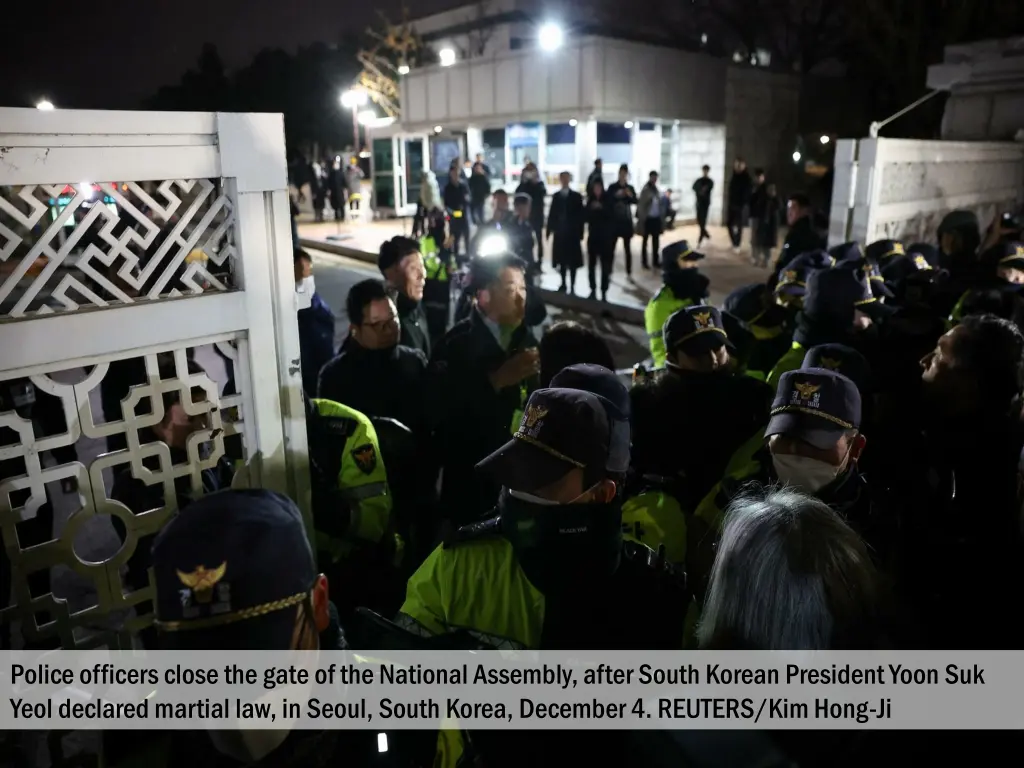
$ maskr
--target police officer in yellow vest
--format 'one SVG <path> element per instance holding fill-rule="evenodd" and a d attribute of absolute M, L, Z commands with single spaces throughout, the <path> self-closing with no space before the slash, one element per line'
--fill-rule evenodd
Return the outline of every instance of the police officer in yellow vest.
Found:
<path fill-rule="evenodd" d="M 633 390 L 633 469 L 639 474 L 661 478 L 639 495 L 626 501 L 623 510 L 624 534 L 655 548 L 664 544 L 669 561 L 680 564 L 685 557 L 686 537 L 685 513 L 691 513 L 710 488 L 720 479 L 728 460 L 739 445 L 767 421 L 772 392 L 764 383 L 733 372 L 729 363 L 735 348 L 725 329 L 722 315 L 716 307 L 696 305 L 675 312 L 665 325 L 664 337 L 669 356 L 664 372 L 653 383 Z"/>
<path fill-rule="evenodd" d="M 722 309 L 745 323 L 755 338 L 747 362 L 747 375 L 763 381 L 774 366 L 791 345 L 793 315 L 777 302 L 771 290 L 763 283 L 755 283 L 734 289 L 725 299 Z"/>
<path fill-rule="evenodd" d="M 597 365 L 570 366 L 552 379 L 552 387 L 532 393 L 519 429 L 513 439 L 478 465 L 478 470 L 489 474 L 501 487 L 496 517 L 461 528 L 453 540 L 436 549 L 408 582 L 406 598 L 397 621 L 411 630 L 430 636 L 466 629 L 481 641 L 498 648 L 561 649 L 641 649 L 680 648 L 687 598 L 678 574 L 649 548 L 621 540 L 621 486 L 629 465 L 629 395 L 614 373 Z M 493 742 L 470 734 L 487 763 L 488 748 L 501 750 L 503 765 L 525 765 L 521 749 L 538 748 L 531 737 L 520 732 Z M 565 749 L 584 764 L 599 764 L 597 752 L 615 745 L 593 743 L 593 731 Z"/>
<path fill-rule="evenodd" d="M 663 285 L 656 295 L 650 300 L 645 309 L 645 325 L 654 367 L 659 368 L 664 366 L 666 361 L 666 351 L 662 334 L 664 324 L 673 313 L 687 306 L 703 303 L 708 296 L 709 279 L 696 270 L 704 255 L 691 250 L 687 242 L 683 240 L 666 246 L 662 251 Z"/>
<path fill-rule="evenodd" d="M 394 531 L 391 518 L 392 501 L 375 428 L 368 417 L 352 408 L 329 400 L 314 399 L 307 402 L 307 430 L 313 490 L 312 502 L 318 559 L 325 572 L 338 578 L 340 574 L 362 569 L 373 572 L 373 578 L 360 578 L 345 594 L 349 601 L 339 605 L 343 616 L 359 605 L 386 611 L 394 600 L 396 569 L 401 560 L 404 544 Z"/>

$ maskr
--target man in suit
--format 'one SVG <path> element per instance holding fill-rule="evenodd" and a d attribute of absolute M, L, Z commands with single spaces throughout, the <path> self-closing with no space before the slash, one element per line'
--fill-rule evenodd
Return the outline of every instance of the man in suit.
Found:
<path fill-rule="evenodd" d="M 581 242 L 583 238 L 585 217 L 583 199 L 581 195 L 570 188 L 571 175 L 567 172 L 561 172 L 560 177 L 561 189 L 553 196 L 547 224 L 547 236 L 553 239 L 553 264 L 560 270 L 562 281 L 559 291 L 564 293 L 567 289 L 566 279 L 568 274 L 568 291 L 574 294 L 577 269 L 584 265 Z"/>

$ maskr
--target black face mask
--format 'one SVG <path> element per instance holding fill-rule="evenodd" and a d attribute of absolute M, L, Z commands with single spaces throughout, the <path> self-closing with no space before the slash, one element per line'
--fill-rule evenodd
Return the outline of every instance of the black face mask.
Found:
<path fill-rule="evenodd" d="M 565 505 L 547 505 L 514 497 L 507 489 L 503 489 L 499 498 L 498 508 L 501 514 L 503 535 L 510 541 L 528 578 L 537 588 L 546 593 L 592 582 L 596 578 L 611 576 L 618 567 L 621 548 L 621 516 L 622 502 L 619 497 L 608 503 L 577 503 Z"/>

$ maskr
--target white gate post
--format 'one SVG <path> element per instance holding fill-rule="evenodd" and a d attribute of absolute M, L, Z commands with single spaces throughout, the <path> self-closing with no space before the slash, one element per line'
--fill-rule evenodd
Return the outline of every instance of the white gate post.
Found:
<path fill-rule="evenodd" d="M 217 126 L 222 174 L 228 181 L 228 193 L 236 208 L 237 279 L 245 297 L 251 323 L 247 341 L 239 344 L 239 358 L 242 370 L 241 391 L 251 393 L 251 402 L 245 404 L 245 438 L 248 446 L 259 446 L 250 455 L 250 485 L 278 491 L 292 497 L 301 509 L 311 536 L 313 531 L 309 492 L 308 450 L 305 429 L 288 190 L 283 119 L 282 115 L 217 113 Z"/>
<path fill-rule="evenodd" d="M 853 210 L 849 230 L 848 239 L 865 246 L 873 241 L 876 222 L 876 208 L 878 203 L 881 178 L 880 169 L 881 139 L 861 139 L 858 146 L 857 171 Z"/>
<path fill-rule="evenodd" d="M 833 246 L 850 241 L 851 226 L 856 197 L 856 188 L 858 173 L 858 140 L 843 139 L 838 141 L 835 154 L 833 184 L 829 220 L 829 228 L 828 245 Z"/>

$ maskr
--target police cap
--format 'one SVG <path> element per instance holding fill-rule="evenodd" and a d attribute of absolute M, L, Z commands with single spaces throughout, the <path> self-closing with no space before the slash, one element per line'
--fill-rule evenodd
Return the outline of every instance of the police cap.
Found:
<path fill-rule="evenodd" d="M 693 305 L 679 310 L 672 314 L 663 326 L 663 336 L 666 348 L 670 353 L 678 349 L 691 356 L 699 356 L 708 351 L 719 349 L 724 345 L 732 351 L 734 347 L 727 334 L 720 311 L 713 306 L 701 305 Z"/>
<path fill-rule="evenodd" d="M 548 388 L 535 391 L 529 398 L 519 427 L 511 440 L 477 465 L 477 470 L 483 472 L 508 489 L 530 493 L 556 482 L 575 468 L 620 474 L 628 471 L 630 456 L 630 424 L 607 399 L 593 393 L 575 389 Z"/>
<path fill-rule="evenodd" d="M 308 598 L 318 574 L 299 508 L 289 498 L 266 489 L 222 491 L 204 496 L 181 510 L 158 535 L 151 550 L 156 590 L 156 624 L 162 632 L 175 634 L 174 646 L 199 649 L 211 646 L 209 637 L 229 625 L 259 619 L 259 632 L 241 633 L 254 649 L 290 648 L 296 621 L 296 607 Z"/>
<path fill-rule="evenodd" d="M 869 380 L 869 366 L 867 361 L 861 353 L 851 347 L 840 344 L 829 343 L 811 347 L 806 354 L 801 369 L 821 369 L 837 372 L 842 374 L 854 382 L 862 393 L 866 391 Z"/>
<path fill-rule="evenodd" d="M 782 374 L 770 414 L 770 420 L 764 436 L 784 435 L 796 438 L 822 450 L 830 449 L 846 431 L 859 429 L 861 414 L 861 396 L 855 383 L 840 373 L 823 369 L 801 369 Z"/>

